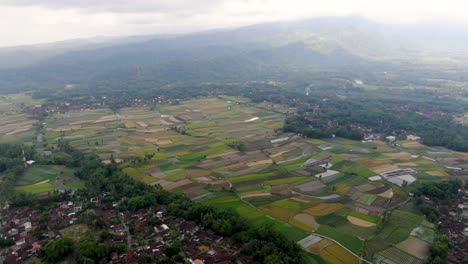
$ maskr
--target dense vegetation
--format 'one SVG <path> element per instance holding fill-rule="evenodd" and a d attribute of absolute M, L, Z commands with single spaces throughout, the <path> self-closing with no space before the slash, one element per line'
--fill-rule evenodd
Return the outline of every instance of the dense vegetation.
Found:
<path fill-rule="evenodd" d="M 372 92 L 352 87 L 348 89 L 336 89 L 331 93 L 327 89 L 328 95 L 318 90 L 312 90 L 312 95 L 327 99 L 318 102 L 311 99 L 299 106 L 298 113 L 287 118 L 284 128 L 287 131 L 304 134 L 305 136 L 318 138 L 329 137 L 333 134 L 337 136 L 356 140 L 361 139 L 364 133 L 380 133 L 404 138 L 407 133 L 415 134 L 421 137 L 424 144 L 431 146 L 442 146 L 459 151 L 468 151 L 468 128 L 453 121 L 454 115 L 465 109 L 463 102 L 452 100 L 441 101 L 436 99 L 436 93 L 428 91 L 415 91 L 398 95 L 394 91 L 381 89 L 377 92 Z M 420 96 L 424 96 L 425 100 L 421 101 Z"/>
<path fill-rule="evenodd" d="M 452 180 L 433 183 L 424 183 L 415 188 L 414 193 L 416 198 L 414 203 L 416 207 L 421 213 L 425 215 L 428 220 L 437 223 L 441 214 L 434 203 L 443 204 L 451 203 L 458 195 L 458 191 L 462 186 L 462 181 L 458 180 Z M 430 263 L 436 264 L 447 263 L 447 258 L 450 247 L 450 242 L 447 236 L 443 234 L 436 234 L 434 241 L 430 249 L 430 257 L 428 261 Z M 425 200 L 424 197 L 429 198 L 430 201 Z"/>
<path fill-rule="evenodd" d="M 0 144 L 0 205 L 2 205 L 7 201 L 13 201 L 19 197 L 17 196 L 22 196 L 22 194 L 17 194 L 14 189 L 16 181 L 16 177 L 24 172 L 25 168 L 25 163 L 23 160 L 23 150 L 24 152 L 24 157 L 28 160 L 34 158 L 35 152 L 33 148 L 25 146 L 6 144 Z"/>

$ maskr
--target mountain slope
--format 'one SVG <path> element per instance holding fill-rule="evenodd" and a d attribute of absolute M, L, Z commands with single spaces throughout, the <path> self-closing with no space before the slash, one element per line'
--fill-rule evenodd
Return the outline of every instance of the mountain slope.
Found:
<path fill-rule="evenodd" d="M 417 26 L 408 27 L 380 25 L 358 17 L 344 17 L 342 18 L 323 18 L 283 23 L 273 23 L 249 26 L 237 29 L 211 31 L 178 36 L 156 36 L 152 38 L 136 38 L 74 48 L 53 56 L 49 55 L 20 68 L 0 70 L 0 91 L 9 92 L 18 89 L 25 90 L 47 88 L 60 88 L 67 84 L 77 84 L 81 87 L 91 89 L 99 85 L 111 85 L 121 89 L 137 83 L 143 87 L 162 85 L 175 82 L 246 81 L 256 80 L 291 81 L 306 81 L 320 73 L 332 73 L 350 80 L 354 78 L 373 80 L 380 78 L 385 81 L 389 77 L 381 78 L 385 72 L 395 72 L 399 77 L 412 74 L 426 58 L 439 58 L 443 60 L 448 58 L 437 54 L 435 47 L 442 50 L 450 46 L 458 56 L 464 49 L 460 42 L 468 38 L 464 31 L 457 31 L 457 34 L 444 33 L 444 39 L 427 41 L 429 35 Z"/>

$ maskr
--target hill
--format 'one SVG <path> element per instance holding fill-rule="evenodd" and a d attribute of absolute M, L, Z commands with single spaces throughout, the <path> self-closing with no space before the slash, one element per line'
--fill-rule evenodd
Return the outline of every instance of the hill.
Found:
<path fill-rule="evenodd" d="M 0 73 L 0 92 L 52 88 L 63 88 L 67 84 L 75 84 L 80 94 L 87 89 L 95 90 L 96 86 L 114 89 L 126 89 L 130 86 L 142 88 L 155 87 L 173 83 L 266 81 L 293 82 L 306 82 L 325 75 L 343 78 L 348 80 L 361 79 L 371 83 L 391 84 L 402 79 L 418 84 L 422 75 L 446 79 L 464 79 L 466 69 L 458 67 L 464 64 L 463 52 L 467 49 L 462 44 L 468 37 L 468 31 L 431 27 L 426 25 L 396 26 L 378 24 L 359 17 L 342 17 L 338 18 L 318 18 L 300 21 L 262 24 L 227 30 L 218 30 L 182 35 L 123 38 L 115 40 L 66 42 L 48 46 L 39 50 L 35 47 L 0 49 L 0 58 L 16 68 L 8 69 L 2 62 Z M 453 54 L 442 53 L 441 50 L 452 50 Z"/>

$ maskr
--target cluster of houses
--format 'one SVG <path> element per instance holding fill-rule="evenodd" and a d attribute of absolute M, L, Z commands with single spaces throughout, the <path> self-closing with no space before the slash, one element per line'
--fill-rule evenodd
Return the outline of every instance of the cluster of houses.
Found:
<path fill-rule="evenodd" d="M 115 264 L 126 263 L 138 263 L 138 259 L 143 256 L 148 257 L 154 260 L 164 257 L 165 253 L 165 249 L 180 241 L 182 254 L 189 263 L 232 263 L 233 259 L 241 263 L 251 263 L 251 259 L 247 256 L 240 254 L 240 244 L 234 240 L 217 235 L 213 231 L 205 229 L 202 225 L 179 217 L 174 219 L 168 216 L 164 207 L 141 209 L 136 212 L 120 212 L 114 208 L 95 209 L 97 217 L 103 220 L 107 231 L 113 235 L 104 242 L 111 247 L 118 244 L 127 244 L 129 250 L 119 253 L 113 252 L 109 263 Z"/>
<path fill-rule="evenodd" d="M 180 256 L 190 263 L 252 263 L 252 259 L 240 253 L 241 244 L 230 238 L 220 236 L 200 224 L 180 218 L 168 217 L 167 210 L 164 206 L 156 206 L 134 212 L 117 210 L 118 202 L 101 202 L 96 197 L 88 201 L 76 202 L 69 201 L 63 202 L 45 212 L 27 207 L 6 209 L 1 212 L 0 216 L 2 227 L 1 238 L 5 241 L 10 241 L 11 245 L 0 251 L 0 263 L 14 264 L 23 263 L 37 255 L 42 246 L 52 240 L 61 237 L 65 228 L 81 225 L 86 225 L 90 228 L 89 217 L 84 217 L 94 211 L 95 219 L 109 235 L 103 241 L 111 250 L 124 244 L 124 250 L 117 252 L 112 252 L 109 258 L 109 263 L 113 264 L 126 263 L 137 263 L 141 257 L 149 258 L 155 261 L 166 256 L 166 248 L 170 247 L 175 243 L 180 244 Z"/>
<path fill-rule="evenodd" d="M 33 233 L 39 227 L 39 223 L 41 220 L 41 212 L 38 210 L 34 210 L 30 208 L 19 208 L 13 209 L 3 210 L 0 214 L 1 227 L 2 231 L 0 236 L 5 246 L 10 245 L 7 249 L 2 249 L 0 252 L 0 263 L 21 263 L 35 255 L 37 251 L 41 248 L 41 244 Z"/>
<path fill-rule="evenodd" d="M 432 204 L 437 207 L 440 212 L 440 218 L 439 227 L 440 231 L 449 237 L 451 245 L 451 249 L 449 253 L 449 260 L 454 263 L 465 263 L 468 259 L 468 250 L 467 252 L 468 244 L 468 190 L 459 190 L 459 194 L 456 201 L 448 205 L 441 205 L 437 203 Z"/>

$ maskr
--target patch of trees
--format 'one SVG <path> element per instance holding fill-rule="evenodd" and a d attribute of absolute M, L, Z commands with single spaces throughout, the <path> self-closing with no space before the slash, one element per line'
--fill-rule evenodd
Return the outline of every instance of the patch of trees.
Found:
<path fill-rule="evenodd" d="M 422 196 L 426 196 L 436 201 L 441 202 L 450 202 L 458 196 L 458 191 L 462 186 L 462 181 L 458 179 L 453 179 L 455 180 L 450 180 L 442 181 L 434 183 L 423 183 L 418 186 L 414 191 L 414 195 L 418 197 Z"/>
<path fill-rule="evenodd" d="M 348 125 L 342 126 L 337 123 L 333 124 L 324 119 L 309 119 L 304 115 L 295 115 L 286 119 L 283 128 L 284 132 L 291 132 L 301 134 L 307 137 L 312 138 L 329 138 L 334 135 L 336 136 L 354 140 L 361 140 L 363 136 L 361 132 L 357 130 L 352 128 Z"/>
<path fill-rule="evenodd" d="M 71 239 L 67 237 L 64 237 L 60 238 L 56 239 L 58 240 L 53 240 L 44 245 L 39 254 L 41 259 L 54 263 L 58 262 L 66 257 L 74 251 L 74 241 Z"/>
<path fill-rule="evenodd" d="M 12 240 L 6 237 L 0 236 L 0 249 L 6 248 L 11 246 L 15 243 Z"/>
<path fill-rule="evenodd" d="M 42 247 L 38 255 L 40 259 L 47 263 L 57 263 L 62 261 L 67 258 L 74 259 L 78 264 L 97 263 L 104 263 L 108 261 L 109 250 L 106 245 L 96 240 L 91 233 L 87 233 L 83 238 L 76 242 L 67 237 L 63 237 L 50 241 Z"/>
<path fill-rule="evenodd" d="M 442 264 L 447 263 L 447 260 L 448 252 L 450 248 L 450 243 L 448 238 L 446 235 L 438 234 L 434 237 L 434 241 L 430 248 L 430 252 L 428 263 L 435 264 Z"/>
<path fill-rule="evenodd" d="M 395 134 L 402 137 L 407 133 L 413 133 L 419 135 L 422 139 L 422 143 L 431 146 L 443 146 L 458 151 L 468 151 L 468 128 L 460 124 L 455 123 L 451 114 L 440 114 L 437 107 L 427 109 L 426 104 L 404 100 L 397 102 L 392 99 L 378 97 L 373 100 L 362 98 L 367 96 L 364 92 L 360 98 L 356 95 L 350 98 L 344 99 L 329 97 L 326 102 L 319 103 L 315 109 L 308 107 L 301 108 L 298 113 L 287 118 L 284 125 L 285 131 L 303 134 L 308 137 L 319 138 L 329 137 L 333 134 L 340 137 L 358 140 L 362 138 L 362 133 L 367 130 L 378 133 L 389 134 Z M 431 114 L 425 114 L 420 113 L 424 109 Z M 449 108 L 445 109 L 453 111 Z"/>
<path fill-rule="evenodd" d="M 30 147 L 17 144 L 0 144 L 0 206 L 7 202 L 11 202 L 12 200 L 16 199 L 18 195 L 22 195 L 16 193 L 14 188 L 18 176 L 24 173 L 25 165 L 23 159 L 23 149 L 24 151 L 24 157 L 28 160 L 33 158 L 35 154 L 34 149 Z"/>
<path fill-rule="evenodd" d="M 227 147 L 228 146 L 232 148 L 242 152 L 245 151 L 246 147 L 245 142 L 241 141 L 234 141 L 227 143 Z"/>
<path fill-rule="evenodd" d="M 416 198 L 414 203 L 417 209 L 426 216 L 429 221 L 437 223 L 440 216 L 439 209 L 430 202 L 425 200 L 424 197 L 428 197 L 432 201 L 439 204 L 446 204 L 451 202 L 458 196 L 458 191 L 462 186 L 462 182 L 458 179 L 445 181 L 433 183 L 423 183 L 416 187 L 414 194 Z M 450 243 L 448 237 L 442 234 L 436 234 L 434 241 L 430 249 L 430 257 L 428 263 L 437 264 L 447 263 L 447 257 L 450 247 Z"/>
<path fill-rule="evenodd" d="M 455 180 L 443 181 L 435 183 L 424 183 L 420 185 L 414 189 L 415 200 L 414 203 L 416 207 L 421 213 L 425 215 L 428 220 L 435 223 L 439 220 L 440 213 L 437 208 L 438 207 L 433 206 L 432 202 L 426 201 L 424 197 L 428 198 L 432 201 L 442 204 L 450 202 L 457 197 L 459 188 L 462 186 L 462 182 L 459 179 Z"/>

